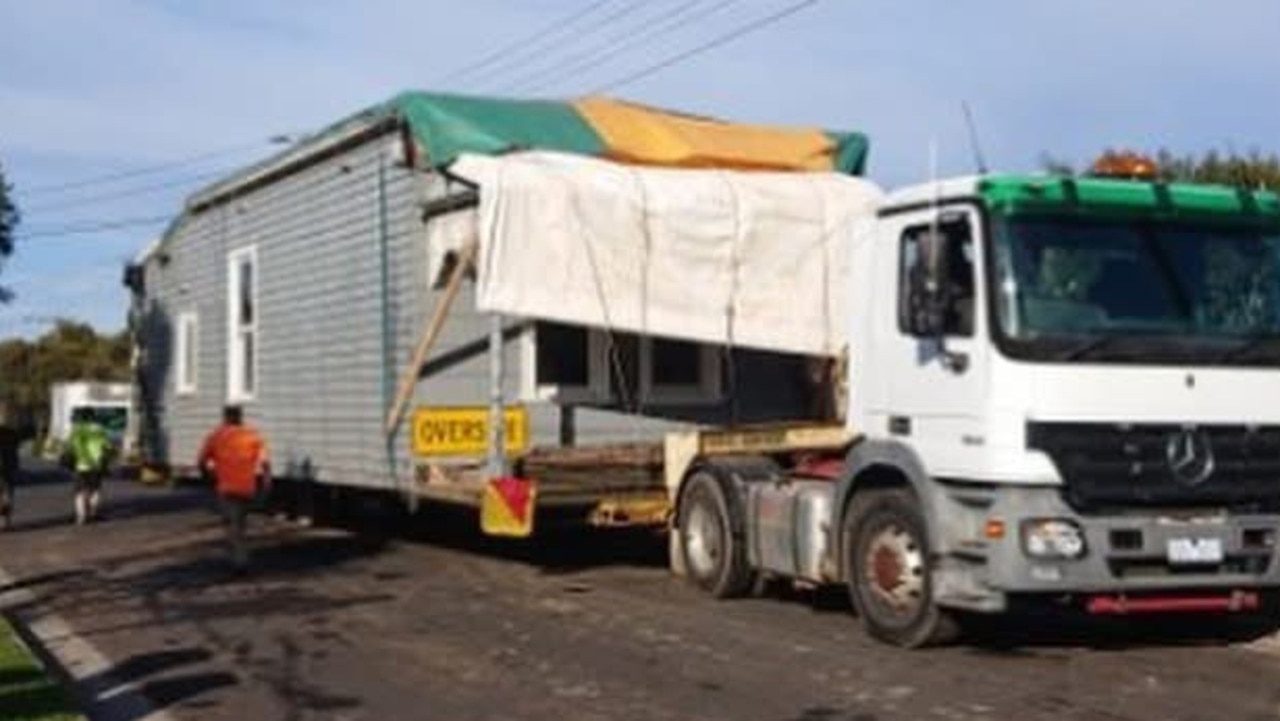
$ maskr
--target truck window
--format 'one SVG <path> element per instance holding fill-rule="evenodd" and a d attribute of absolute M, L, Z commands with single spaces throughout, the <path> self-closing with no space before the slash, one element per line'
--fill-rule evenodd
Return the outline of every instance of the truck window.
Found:
<path fill-rule="evenodd" d="M 935 226 L 930 224 L 915 225 L 905 229 L 900 239 L 899 290 L 899 329 L 906 333 L 909 308 L 909 280 L 912 274 L 924 272 L 921 242 L 935 230 L 949 237 L 948 280 L 948 303 L 944 333 L 948 336 L 972 337 L 974 330 L 975 288 L 974 264 L 975 258 L 973 239 L 967 223 L 953 221 Z"/>

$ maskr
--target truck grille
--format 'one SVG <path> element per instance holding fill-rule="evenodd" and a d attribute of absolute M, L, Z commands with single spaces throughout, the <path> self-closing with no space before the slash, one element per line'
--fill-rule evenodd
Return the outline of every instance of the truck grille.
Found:
<path fill-rule="evenodd" d="M 1131 425 L 1080 423 L 1031 423 L 1027 427 L 1029 447 L 1049 454 L 1063 479 L 1065 500 L 1080 512 L 1122 507 L 1167 507 L 1218 506 L 1259 511 L 1280 510 L 1280 427 L 1218 426 L 1187 427 L 1169 424 Z M 1195 454 L 1202 461 L 1207 447 L 1212 458 L 1211 464 L 1190 464 L 1176 473 L 1170 459 L 1170 444 L 1190 433 L 1195 434 Z M 1173 455 L 1186 454 L 1184 449 L 1175 449 Z"/>

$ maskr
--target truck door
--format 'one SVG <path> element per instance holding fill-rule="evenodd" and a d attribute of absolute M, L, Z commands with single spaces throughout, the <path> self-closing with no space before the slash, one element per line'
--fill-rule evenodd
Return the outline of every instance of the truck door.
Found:
<path fill-rule="evenodd" d="M 888 435 L 900 438 L 917 451 L 932 475 L 964 477 L 976 467 L 985 441 L 983 422 L 987 385 L 986 314 L 984 292 L 980 215 L 970 205 L 945 205 L 934 208 L 884 216 L 877 256 L 881 286 L 878 299 L 896 298 L 894 312 L 878 312 L 877 354 L 890 385 L 884 421 Z M 940 279 L 945 285 L 946 302 L 943 308 L 940 336 L 922 337 L 910 333 L 910 275 L 922 272 L 930 248 L 946 248 Z M 929 234 L 938 234 L 946 240 L 939 246 L 930 246 Z"/>

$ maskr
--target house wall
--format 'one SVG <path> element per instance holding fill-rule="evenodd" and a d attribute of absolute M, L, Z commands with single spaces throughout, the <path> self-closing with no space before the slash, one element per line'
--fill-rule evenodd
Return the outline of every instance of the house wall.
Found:
<path fill-rule="evenodd" d="M 397 387 L 433 307 L 443 295 L 429 276 L 428 232 L 421 215 L 424 202 L 456 191 L 439 174 L 411 171 L 392 162 L 400 136 L 386 135 L 233 199 L 187 215 L 162 248 L 147 261 L 141 327 L 141 379 L 151 397 L 151 456 L 179 467 L 193 465 L 203 436 L 215 425 L 228 398 L 228 257 L 238 249 L 257 246 L 259 362 L 257 396 L 242 403 L 248 421 L 265 432 L 277 473 L 349 485 L 404 488 L 413 477 L 408 418 L 390 445 L 382 431 L 389 393 Z M 625 412 L 615 403 L 580 406 L 571 410 L 522 397 L 522 337 L 529 325 L 518 319 L 506 320 L 504 396 L 528 407 L 534 445 L 558 446 L 570 412 L 575 444 L 656 441 L 666 432 L 693 424 L 720 424 L 803 417 L 806 411 L 800 359 L 738 350 L 725 356 L 723 377 L 736 388 L 735 400 L 695 406 L 645 406 L 642 416 Z M 488 318 L 475 310 L 473 285 L 466 282 L 425 366 L 411 406 L 485 405 L 489 397 Z M 177 321 L 184 312 L 198 317 L 197 389 L 192 393 L 177 392 Z M 386 305 L 383 292 L 383 245 L 387 251 Z M 384 352 L 384 319 L 390 335 L 390 359 Z"/>

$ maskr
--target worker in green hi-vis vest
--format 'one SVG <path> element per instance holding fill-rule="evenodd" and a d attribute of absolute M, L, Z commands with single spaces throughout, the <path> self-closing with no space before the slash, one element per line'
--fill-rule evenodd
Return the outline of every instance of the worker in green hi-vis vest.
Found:
<path fill-rule="evenodd" d="M 82 525 L 97 518 L 101 495 L 101 486 L 110 459 L 111 443 L 103 426 L 97 422 L 92 409 L 78 408 L 73 412 L 72 427 L 68 443 L 67 462 L 76 477 L 75 502 L 75 516 L 77 525 Z"/>

